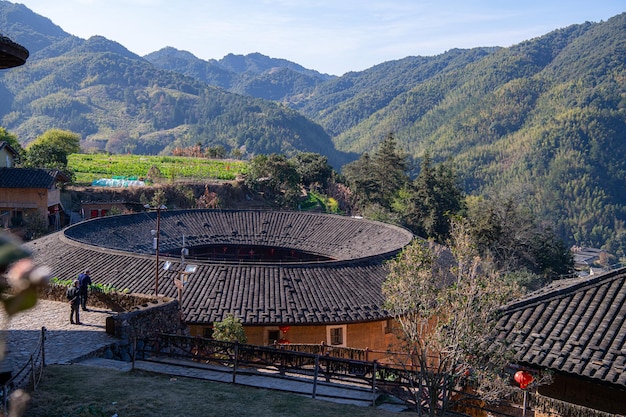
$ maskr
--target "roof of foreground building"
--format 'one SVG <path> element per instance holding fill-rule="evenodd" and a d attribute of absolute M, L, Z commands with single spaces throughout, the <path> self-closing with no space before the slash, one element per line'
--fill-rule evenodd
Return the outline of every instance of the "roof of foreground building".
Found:
<path fill-rule="evenodd" d="M 28 50 L 21 45 L 16 43 L 9 38 L 0 34 L 0 69 L 4 69 L 16 67 L 24 64 L 29 56 Z"/>
<path fill-rule="evenodd" d="M 506 307 L 497 327 L 500 337 L 509 342 L 516 353 L 518 361 L 540 368 L 546 368 L 607 383 L 626 386 L 626 267 L 602 275 L 558 281 L 511 304 Z"/>
<path fill-rule="evenodd" d="M 394 256 L 413 239 L 413 235 L 406 229 L 374 221 L 327 214 L 276 211 L 162 210 L 160 214 L 159 267 L 159 294 L 174 298 L 178 296 L 174 280 L 181 268 L 180 252 L 183 247 L 190 250 L 185 262 L 197 265 L 183 291 L 182 304 L 187 323 L 207 324 L 221 320 L 230 312 L 249 325 L 349 323 L 386 319 L 390 315 L 382 308 L 383 302 L 381 287 L 387 272 L 384 262 Z M 154 294 L 156 283 L 156 265 L 152 231 L 156 228 L 157 212 L 145 212 L 136 214 L 105 217 L 78 223 L 62 231 L 25 244 L 37 261 L 50 267 L 59 279 L 69 279 L 89 267 L 94 282 L 106 284 L 135 293 Z M 172 263 L 168 271 L 162 270 L 166 260 Z M 234 254 L 230 258 L 222 254 Z"/>

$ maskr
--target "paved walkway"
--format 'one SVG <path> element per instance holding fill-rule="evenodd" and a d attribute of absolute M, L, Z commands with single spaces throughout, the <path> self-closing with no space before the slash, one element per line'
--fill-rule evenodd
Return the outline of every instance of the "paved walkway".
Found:
<path fill-rule="evenodd" d="M 4 364 L 12 367 L 14 373 L 27 363 L 40 338 L 42 326 L 47 329 L 45 344 L 45 364 L 72 364 L 96 367 L 104 367 L 121 371 L 131 371 L 132 363 L 93 357 L 93 352 L 119 341 L 105 332 L 105 321 L 107 316 L 115 313 L 102 309 L 91 309 L 87 312 L 80 311 L 81 325 L 73 325 L 69 323 L 70 308 L 68 303 L 39 300 L 35 308 L 18 314 L 9 321 L 7 331 L 2 332 L 6 339 L 6 354 Z M 167 363 L 136 361 L 135 368 L 143 370 L 176 376 L 197 378 L 221 382 L 232 382 L 232 374 L 226 369 L 219 369 L 191 367 Z M 257 373 L 236 375 L 237 384 L 291 392 L 311 396 L 312 384 L 302 379 L 281 379 Z M 367 406 L 372 404 L 372 393 L 365 390 L 357 390 L 332 384 L 319 384 L 317 388 L 317 398 L 338 402 Z M 380 407 L 390 411 L 401 411 L 406 409 L 401 405 L 385 404 Z M 0 313 L 2 320 L 7 319 Z M 348 400 L 343 397 L 353 398 Z"/>
<path fill-rule="evenodd" d="M 2 326 L 9 330 L 2 332 L 6 342 L 6 354 L 5 361 L 12 366 L 14 371 L 18 370 L 26 363 L 36 347 L 40 337 L 42 327 L 47 328 L 45 344 L 45 358 L 46 364 L 66 364 L 77 360 L 101 348 L 115 343 L 116 339 L 105 332 L 105 322 L 107 315 L 116 314 L 108 310 L 98 309 L 90 309 L 90 311 L 80 311 L 80 318 L 82 325 L 70 325 L 70 307 L 68 303 L 43 300 L 39 300 L 34 308 L 20 313 L 10 319 L 8 326 Z M 6 317 L 0 308 L 3 324 L 6 323 Z"/>

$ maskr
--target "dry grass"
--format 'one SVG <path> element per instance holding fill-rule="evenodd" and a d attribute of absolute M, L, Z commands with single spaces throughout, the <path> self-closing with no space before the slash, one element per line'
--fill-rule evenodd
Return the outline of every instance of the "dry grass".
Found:
<path fill-rule="evenodd" d="M 137 371 L 126 372 L 75 365 L 53 365 L 45 368 L 44 377 L 36 392 L 33 393 L 24 417 L 81 417 L 85 416 L 110 417 L 116 415 L 120 417 L 162 416 L 166 417 L 215 416 L 253 416 L 276 417 L 282 416 L 383 417 L 398 416 L 398 414 L 365 407 L 338 404 L 280 392 L 179 377 L 173 378 L 163 375 Z"/>

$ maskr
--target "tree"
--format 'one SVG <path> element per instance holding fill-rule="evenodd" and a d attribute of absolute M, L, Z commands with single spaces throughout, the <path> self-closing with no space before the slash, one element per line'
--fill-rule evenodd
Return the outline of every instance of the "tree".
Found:
<path fill-rule="evenodd" d="M 217 159 L 224 159 L 227 153 L 226 148 L 222 145 L 215 145 L 217 146 L 209 147 L 207 148 L 205 154 L 206 152 L 207 157 Z"/>
<path fill-rule="evenodd" d="M 508 388 L 508 375 L 503 371 L 510 358 L 506 348 L 491 337 L 495 325 L 498 309 L 518 292 L 515 285 L 505 283 L 489 263 L 481 259 L 467 231 L 467 222 L 456 220 L 451 223 L 451 236 L 448 249 L 431 241 L 417 239 L 404 249 L 398 257 L 389 264 L 390 272 L 383 286 L 386 307 L 400 324 L 400 336 L 404 351 L 409 353 L 403 364 L 416 366 L 412 391 L 418 415 L 441 416 L 463 401 L 461 396 L 453 395 L 454 391 L 469 387 L 482 398 L 486 400 L 498 399 Z"/>
<path fill-rule="evenodd" d="M 38 143 L 28 147 L 26 154 L 26 159 L 23 164 L 25 167 L 34 168 L 45 168 L 62 170 L 66 170 L 68 162 L 67 155 L 63 150 L 47 144 Z"/>
<path fill-rule="evenodd" d="M 301 178 L 302 183 L 305 187 L 309 187 L 314 184 L 317 184 L 325 189 L 332 178 L 333 170 L 331 166 L 329 165 L 327 157 L 316 153 L 308 152 L 299 152 L 292 160 Z"/>
<path fill-rule="evenodd" d="M 293 162 L 287 159 L 284 155 L 276 154 L 269 155 L 256 155 L 250 162 L 246 176 L 246 183 L 250 188 L 259 192 L 263 192 L 268 199 L 273 199 L 277 204 L 285 206 L 294 206 L 300 194 L 300 176 Z"/>
<path fill-rule="evenodd" d="M 159 189 L 154 192 L 154 193 L 152 198 L 150 202 L 150 206 L 156 208 L 161 208 L 165 206 L 167 202 L 167 200 L 165 192 L 163 189 Z"/>
<path fill-rule="evenodd" d="M 509 193 L 496 195 L 489 197 L 475 197 L 468 199 L 467 214 L 470 227 L 469 231 L 477 245 L 481 255 L 492 258 L 499 270 L 507 273 L 513 271 L 517 273 L 521 270 L 540 275 L 533 280 L 527 281 L 525 285 L 531 290 L 541 284 L 547 279 L 551 280 L 561 275 L 569 275 L 573 270 L 573 258 L 570 250 L 549 225 L 537 221 L 530 210 L 524 205 L 524 196 Z"/>
<path fill-rule="evenodd" d="M 56 129 L 52 129 L 47 131 L 32 142 L 27 146 L 24 167 L 57 169 L 62 171 L 72 179 L 73 175 L 67 166 L 67 159 L 69 155 L 80 151 L 80 136 L 73 132 Z"/>
<path fill-rule="evenodd" d="M 213 339 L 220 341 L 232 342 L 247 343 L 247 338 L 244 331 L 241 319 L 237 318 L 231 314 L 227 314 L 225 318 L 220 322 L 215 322 L 213 329 Z"/>
<path fill-rule="evenodd" d="M 62 151 L 67 155 L 80 152 L 80 136 L 76 133 L 69 131 L 57 129 L 50 129 L 38 137 L 28 145 L 27 149 L 35 145 L 41 144 Z"/>
<path fill-rule="evenodd" d="M 418 235 L 427 238 L 432 238 L 439 242 L 443 242 L 448 238 L 450 229 L 450 216 L 459 214 L 464 208 L 464 194 L 460 186 L 458 177 L 451 161 L 444 162 L 434 167 L 428 151 L 423 157 L 418 175 L 406 191 L 407 195 L 402 206 L 402 214 L 405 225 Z"/>
<path fill-rule="evenodd" d="M 342 170 L 343 174 L 350 189 L 354 205 L 361 207 L 371 204 L 375 201 L 378 190 L 378 184 L 375 178 L 374 167 L 369 153 L 364 152 L 359 159 L 350 163 L 345 165 Z"/>
<path fill-rule="evenodd" d="M 375 177 L 380 187 L 381 199 L 380 203 L 390 209 L 391 203 L 398 192 L 408 183 L 409 179 L 408 173 L 409 169 L 409 165 L 407 153 L 398 148 L 397 142 L 393 133 L 389 133 L 385 138 L 372 158 L 373 165 L 375 172 Z"/>
<path fill-rule="evenodd" d="M 391 209 L 392 203 L 398 193 L 409 181 L 408 173 L 409 165 L 406 153 L 397 148 L 397 142 L 391 132 L 383 141 L 373 156 L 365 152 L 359 159 L 344 166 L 342 171 L 350 187 L 357 199 L 359 207 L 362 209 L 371 204 L 378 204 L 387 210 Z"/>

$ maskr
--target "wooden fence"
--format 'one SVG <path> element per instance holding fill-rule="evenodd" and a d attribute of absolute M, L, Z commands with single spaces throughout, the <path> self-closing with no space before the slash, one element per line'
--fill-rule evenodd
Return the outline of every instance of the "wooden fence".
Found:
<path fill-rule="evenodd" d="M 133 340 L 133 365 L 136 360 L 162 362 L 168 362 L 188 367 L 197 367 L 230 374 L 230 380 L 233 384 L 237 383 L 238 376 L 261 374 L 266 377 L 305 380 L 310 383 L 310 394 L 312 398 L 327 396 L 318 393 L 318 384 L 332 383 L 370 392 L 372 406 L 380 394 L 388 394 L 406 401 L 409 407 L 414 407 L 412 391 L 419 386 L 420 372 L 397 365 L 388 365 L 373 361 L 354 359 L 355 357 L 366 358 L 371 351 L 356 349 L 330 347 L 326 345 L 290 345 L 279 347 L 252 345 L 219 341 L 198 337 L 162 334 L 151 337 Z M 482 410 L 483 414 L 504 417 L 513 417 L 508 413 L 474 405 L 473 396 L 465 392 L 453 391 L 458 400 L 462 398 L 468 409 Z M 333 397 L 349 400 L 353 397 Z M 466 415 L 450 412 L 449 415 Z"/>
<path fill-rule="evenodd" d="M 317 386 L 321 383 L 336 383 L 364 390 L 370 390 L 374 402 L 377 393 L 411 386 L 416 373 L 381 365 L 375 361 L 370 362 L 331 356 L 327 354 L 302 352 L 285 348 L 279 348 L 218 341 L 204 338 L 162 334 L 153 337 L 136 340 L 133 360 L 158 361 L 165 359 L 182 360 L 196 363 L 200 366 L 220 365 L 210 369 L 232 374 L 232 383 L 236 383 L 238 375 L 257 373 L 262 369 L 263 375 L 279 378 L 299 378 L 310 382 L 312 387 L 311 394 L 313 398 L 317 397 Z"/>

